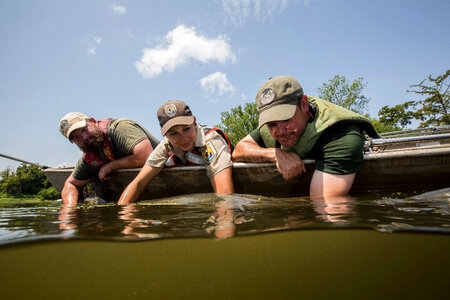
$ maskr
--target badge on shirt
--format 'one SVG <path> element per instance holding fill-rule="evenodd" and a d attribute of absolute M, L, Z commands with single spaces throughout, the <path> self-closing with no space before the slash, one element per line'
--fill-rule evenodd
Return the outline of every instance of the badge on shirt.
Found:
<path fill-rule="evenodd" d="M 213 143 L 207 142 L 205 146 L 206 147 L 203 147 L 201 152 L 203 157 L 203 159 L 206 165 L 208 165 L 215 159 L 216 155 L 216 151 L 212 144 Z"/>

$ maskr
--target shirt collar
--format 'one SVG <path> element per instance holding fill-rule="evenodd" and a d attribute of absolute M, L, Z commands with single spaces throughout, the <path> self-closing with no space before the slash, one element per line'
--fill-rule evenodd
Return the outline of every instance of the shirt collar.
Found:
<path fill-rule="evenodd" d="M 196 140 L 194 146 L 195 147 L 201 147 L 205 145 L 205 136 L 204 132 L 202 128 L 199 124 L 196 123 L 196 127 L 197 135 Z"/>

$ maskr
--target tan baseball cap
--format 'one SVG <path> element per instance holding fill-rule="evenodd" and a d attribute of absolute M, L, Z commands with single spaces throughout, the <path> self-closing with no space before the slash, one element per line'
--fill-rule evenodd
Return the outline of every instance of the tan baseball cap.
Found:
<path fill-rule="evenodd" d="M 178 125 L 189 125 L 194 123 L 195 119 L 190 109 L 184 102 L 175 100 L 173 101 L 169 101 L 163 104 L 158 110 L 157 115 L 161 128 L 161 133 L 163 137 L 171 127 Z"/>
<path fill-rule="evenodd" d="M 60 120 L 59 125 L 59 129 L 62 134 L 67 138 L 69 139 L 70 133 L 77 129 L 82 128 L 86 126 L 86 120 L 90 118 L 85 115 L 85 114 L 77 112 L 72 112 L 68 113 Z"/>
<path fill-rule="evenodd" d="M 303 89 L 297 80 L 289 76 L 280 76 L 271 78 L 261 86 L 256 96 L 256 101 L 259 118 L 259 128 L 268 122 L 281 121 L 291 119 L 294 115 L 296 110 L 297 98 L 303 96 Z"/>

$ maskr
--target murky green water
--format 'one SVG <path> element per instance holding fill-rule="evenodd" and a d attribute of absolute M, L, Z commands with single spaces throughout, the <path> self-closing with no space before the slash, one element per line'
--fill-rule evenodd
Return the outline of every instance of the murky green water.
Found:
<path fill-rule="evenodd" d="M 0 207 L 0 290 L 7 299 L 74 299 L 79 297 L 116 299 L 139 298 L 164 298 L 228 299 L 232 297 L 261 298 L 327 298 L 332 296 L 363 299 L 396 298 L 433 298 L 448 295 L 450 268 L 450 188 L 415 196 L 403 194 L 387 195 L 376 194 L 315 200 L 307 198 L 268 198 L 249 195 L 218 196 L 213 194 L 201 194 L 170 198 L 123 206 L 113 205 L 83 205 L 73 208 L 62 207 L 58 202 L 41 205 L 22 205 L 2 203 Z M 143 241 L 138 243 L 131 243 L 126 241 Z"/>

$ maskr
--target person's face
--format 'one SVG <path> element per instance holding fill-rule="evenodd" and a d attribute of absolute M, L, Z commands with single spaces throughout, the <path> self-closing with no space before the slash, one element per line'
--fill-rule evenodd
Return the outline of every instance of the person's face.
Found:
<path fill-rule="evenodd" d="M 74 130 L 70 135 L 70 141 L 74 143 L 84 152 L 92 153 L 100 151 L 104 146 L 104 141 L 103 132 L 96 126 L 92 122 L 87 121 L 85 127 Z"/>
<path fill-rule="evenodd" d="M 194 146 L 197 136 L 195 127 L 195 123 L 189 125 L 177 125 L 170 128 L 166 134 L 166 136 L 174 147 L 183 151 L 187 151 L 191 150 Z"/>
<path fill-rule="evenodd" d="M 281 145 L 289 148 L 295 146 L 297 142 L 303 133 L 307 125 L 308 119 L 308 114 L 297 105 L 296 110 L 294 115 L 291 119 L 280 121 L 271 122 L 267 123 L 267 126 L 271 135 L 280 142 Z"/>

